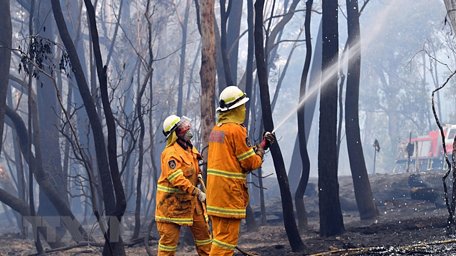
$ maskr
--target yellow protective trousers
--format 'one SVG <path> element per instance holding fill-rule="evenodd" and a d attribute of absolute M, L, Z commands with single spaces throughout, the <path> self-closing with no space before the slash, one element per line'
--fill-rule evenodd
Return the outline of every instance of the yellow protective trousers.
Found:
<path fill-rule="evenodd" d="M 166 222 L 156 222 L 158 231 L 160 236 L 158 248 L 158 256 L 172 256 L 176 254 L 177 247 L 179 240 L 180 229 L 180 225 L 174 223 Z M 196 248 L 198 255 L 203 256 L 208 256 L 211 249 L 211 239 L 207 222 L 205 220 L 204 215 L 200 214 L 193 214 L 193 224 L 190 228 L 193 235 L 194 240 Z"/>
<path fill-rule="evenodd" d="M 212 233 L 213 237 L 211 250 L 209 256 L 230 256 L 234 254 L 235 247 L 237 246 L 239 235 L 241 219 L 227 218 L 223 218 L 215 216 L 211 216 L 212 226 Z"/>

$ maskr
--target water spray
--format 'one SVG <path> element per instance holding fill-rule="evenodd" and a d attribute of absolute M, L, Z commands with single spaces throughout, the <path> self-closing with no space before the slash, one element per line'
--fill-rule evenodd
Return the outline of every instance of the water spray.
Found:
<path fill-rule="evenodd" d="M 296 107 L 289 112 L 278 124 L 271 132 L 274 133 L 293 115 L 301 108 L 308 99 L 322 89 L 327 85 L 330 78 L 334 76 L 338 72 L 339 68 L 338 62 L 335 62 L 322 71 L 321 81 L 319 86 L 315 86 L 305 94 Z M 372 41 L 381 30 L 388 15 L 398 1 L 392 1 L 392 3 L 382 10 L 377 17 L 376 21 L 376 25 L 372 29 L 368 31 L 365 42 L 364 42 L 367 46 Z M 351 60 L 361 51 L 361 41 L 358 39 L 357 43 L 351 46 L 348 56 L 346 56 L 348 65 L 350 65 Z M 318 83 L 318 81 L 311 81 L 310 85 L 311 84 Z"/>

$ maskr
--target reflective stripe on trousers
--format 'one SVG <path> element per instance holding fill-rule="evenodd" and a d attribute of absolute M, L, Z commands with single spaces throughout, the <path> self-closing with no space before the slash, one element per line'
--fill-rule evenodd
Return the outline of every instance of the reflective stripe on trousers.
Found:
<path fill-rule="evenodd" d="M 234 254 L 234 250 L 237 245 L 238 241 L 241 221 L 241 219 L 226 218 L 222 218 L 215 216 L 211 216 L 212 226 L 212 231 L 213 237 L 212 246 L 209 256 L 230 256 Z"/>
<path fill-rule="evenodd" d="M 160 237 L 158 248 L 158 256 L 172 256 L 176 254 L 177 247 L 179 240 L 180 226 L 174 223 L 164 222 L 156 222 L 158 230 Z M 195 208 L 195 212 L 193 216 L 193 224 L 190 228 L 194 239 L 196 248 L 198 255 L 203 256 L 208 256 L 211 249 L 211 244 L 212 240 L 209 232 L 209 228 L 207 223 L 203 214 L 197 214 Z"/>

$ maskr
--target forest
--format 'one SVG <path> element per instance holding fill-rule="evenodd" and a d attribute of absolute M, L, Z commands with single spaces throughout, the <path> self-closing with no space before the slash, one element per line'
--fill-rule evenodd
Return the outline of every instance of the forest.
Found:
<path fill-rule="evenodd" d="M 209 137 L 215 125 L 220 92 L 233 84 L 247 94 L 245 126 L 251 144 L 258 145 L 266 132 L 273 132 L 277 141 L 266 151 L 261 168 L 245 174 L 250 198 L 234 255 L 445 255 L 456 252 L 456 195 L 456 113 L 456 0 L 390 0 L 218 0 L 0 0 L 0 255 L 157 255 L 159 234 L 155 220 L 158 183 L 163 168 L 161 154 L 167 144 L 163 131 L 165 118 L 171 115 L 190 118 L 193 126 L 192 144 L 202 155 L 199 165 L 206 180 Z M 197 255 L 190 229 L 182 227 L 176 255 Z"/>

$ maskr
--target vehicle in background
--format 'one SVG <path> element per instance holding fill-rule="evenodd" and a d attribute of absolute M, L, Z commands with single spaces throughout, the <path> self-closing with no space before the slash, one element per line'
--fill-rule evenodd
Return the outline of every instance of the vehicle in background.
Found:
<path fill-rule="evenodd" d="M 416 137 L 409 136 L 409 140 L 401 142 L 399 146 L 399 152 L 393 172 L 395 173 L 406 172 L 415 172 L 437 170 L 443 170 L 447 168 L 447 165 L 444 158 L 444 151 L 442 146 L 442 142 L 440 130 L 438 129 L 429 132 L 428 134 Z M 448 124 L 443 126 L 445 138 L 446 151 L 450 159 L 453 149 L 453 143 L 456 133 L 456 125 Z"/>

